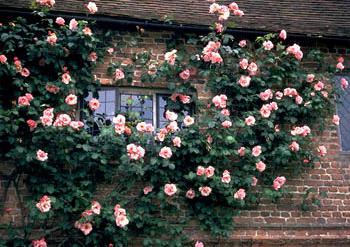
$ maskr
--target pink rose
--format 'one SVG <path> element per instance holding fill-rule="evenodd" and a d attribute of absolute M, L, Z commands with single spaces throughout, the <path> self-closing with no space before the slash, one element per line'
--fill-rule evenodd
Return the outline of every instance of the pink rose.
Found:
<path fill-rule="evenodd" d="M 65 20 L 61 17 L 57 17 L 55 23 L 62 26 L 65 25 Z"/>
<path fill-rule="evenodd" d="M 92 201 L 91 209 L 93 213 L 99 215 L 101 210 L 101 206 L 99 202 L 97 201 Z"/>
<path fill-rule="evenodd" d="M 222 178 L 221 176 L 221 181 L 224 183 L 230 183 L 231 179 L 230 172 L 227 170 L 226 169 L 223 173 Z"/>
<path fill-rule="evenodd" d="M 299 144 L 295 141 L 293 141 L 289 146 L 289 147 L 291 150 L 291 151 L 295 152 L 299 151 Z"/>
<path fill-rule="evenodd" d="M 262 101 L 266 101 L 270 99 L 272 99 L 273 95 L 272 90 L 270 89 L 269 89 L 265 90 L 266 91 L 260 93 L 259 96 Z"/>
<path fill-rule="evenodd" d="M 52 7 L 54 6 L 55 2 L 55 0 L 36 0 L 36 4 L 37 3 L 42 6 L 51 8 Z"/>
<path fill-rule="evenodd" d="M 257 157 L 261 154 L 262 150 L 261 146 L 259 145 L 258 145 L 252 148 L 252 155 L 255 157 Z"/>
<path fill-rule="evenodd" d="M 89 108 L 93 111 L 97 110 L 100 106 L 100 103 L 98 99 L 94 98 L 92 98 L 89 102 L 88 104 Z"/>
<path fill-rule="evenodd" d="M 170 159 L 172 155 L 172 151 L 171 148 L 167 147 L 163 147 L 160 149 L 159 156 L 165 159 Z"/>
<path fill-rule="evenodd" d="M 244 12 L 241 10 L 234 10 L 233 14 L 236 16 L 240 17 L 244 16 Z"/>
<path fill-rule="evenodd" d="M 322 145 L 318 147 L 317 150 L 320 156 L 325 156 L 327 154 L 327 150 L 325 146 L 323 145 Z"/>
<path fill-rule="evenodd" d="M 333 115 L 332 121 L 334 123 L 332 124 L 339 125 L 340 121 L 340 117 L 337 115 Z"/>
<path fill-rule="evenodd" d="M 51 202 L 50 198 L 46 195 L 44 195 L 39 201 L 36 205 L 37 208 L 43 213 L 44 213 L 48 212 L 51 208 Z"/>
<path fill-rule="evenodd" d="M 299 96 L 296 96 L 295 100 L 296 104 L 300 105 L 301 103 L 302 105 L 303 99 L 302 97 L 298 95 Z"/>
<path fill-rule="evenodd" d="M 234 194 L 234 198 L 236 199 L 243 200 L 246 196 L 245 190 L 241 188 L 242 189 L 240 189 Z"/>
<path fill-rule="evenodd" d="M 196 174 L 199 176 L 201 176 L 205 174 L 205 168 L 203 166 L 199 166 L 198 165 Z"/>
<path fill-rule="evenodd" d="M 204 172 L 206 177 L 208 177 L 208 178 L 213 176 L 214 174 L 215 168 L 211 166 L 210 166 L 206 168 L 205 167 L 205 172 Z"/>
<path fill-rule="evenodd" d="M 225 128 L 230 128 L 232 126 L 232 122 L 228 120 L 225 120 L 224 123 L 223 121 L 221 125 Z"/>
<path fill-rule="evenodd" d="M 246 40 L 242 40 L 238 42 L 240 43 L 238 45 L 242 48 L 246 46 L 247 45 L 247 41 Z"/>
<path fill-rule="evenodd" d="M 345 78 L 341 78 L 340 82 L 341 80 L 341 86 L 344 91 L 347 87 L 348 89 L 348 82 Z"/>
<path fill-rule="evenodd" d="M 286 40 L 287 36 L 287 32 L 285 30 L 281 30 L 279 36 L 282 40 Z"/>
<path fill-rule="evenodd" d="M 298 93 L 296 89 L 292 88 L 285 88 L 283 92 L 284 96 L 294 97 L 298 95 Z"/>
<path fill-rule="evenodd" d="M 204 244 L 202 242 L 198 241 L 196 241 L 195 246 L 196 247 L 204 247 Z"/>
<path fill-rule="evenodd" d="M 71 121 L 69 125 L 70 127 L 76 130 L 78 130 L 83 127 L 84 127 L 84 123 L 80 121 Z"/>
<path fill-rule="evenodd" d="M 263 172 L 266 168 L 266 164 L 264 162 L 260 161 L 257 163 L 256 164 L 256 168 L 259 172 Z"/>
<path fill-rule="evenodd" d="M 98 9 L 95 3 L 93 2 L 89 2 L 87 6 L 86 6 L 88 10 L 91 14 L 95 14 L 98 10 Z"/>
<path fill-rule="evenodd" d="M 92 32 L 90 28 L 89 27 L 85 27 L 82 31 L 84 34 L 88 36 L 92 36 Z M 97 59 L 97 55 L 96 57 L 95 61 Z"/>
<path fill-rule="evenodd" d="M 164 57 L 165 55 L 165 61 L 167 61 L 170 65 L 174 65 L 175 63 L 175 62 L 177 55 L 176 56 L 177 50 L 176 51 L 175 49 L 171 51 L 166 53 L 165 53 Z"/>
<path fill-rule="evenodd" d="M 308 74 L 307 77 L 306 81 L 310 83 L 313 82 L 313 81 L 315 77 L 315 75 L 313 74 Z"/>
<path fill-rule="evenodd" d="M 262 106 L 260 110 L 260 113 L 263 118 L 268 118 L 271 114 L 271 106 L 268 104 L 266 104 Z"/>
<path fill-rule="evenodd" d="M 6 56 L 2 54 L 1 56 L 0 54 L 0 62 L 1 64 L 5 64 L 7 61 L 7 57 Z"/>
<path fill-rule="evenodd" d="M 79 227 L 79 231 L 80 230 L 82 231 L 84 235 L 88 235 L 93 229 L 92 224 L 89 222 L 85 223 L 80 223 Z"/>
<path fill-rule="evenodd" d="M 296 44 L 292 45 L 294 46 L 289 46 L 286 50 L 288 54 L 290 54 L 294 55 L 297 60 L 301 60 L 303 56 L 303 52 L 300 50 L 300 46 Z"/>
<path fill-rule="evenodd" d="M 186 193 L 186 197 L 190 199 L 193 199 L 195 196 L 195 191 L 193 189 L 189 189 Z"/>
<path fill-rule="evenodd" d="M 250 85 L 251 77 L 242 75 L 240 78 L 238 83 L 243 87 L 248 87 Z"/>
<path fill-rule="evenodd" d="M 278 100 L 282 99 L 283 95 L 284 94 L 280 91 L 277 91 L 275 94 L 275 98 Z"/>
<path fill-rule="evenodd" d="M 179 96 L 180 100 L 183 104 L 187 104 L 190 103 L 191 99 L 191 97 L 187 95 L 180 94 Z"/>
<path fill-rule="evenodd" d="M 238 152 L 241 157 L 245 155 L 245 147 L 240 147 L 238 150 Z"/>
<path fill-rule="evenodd" d="M 239 7 L 237 3 L 235 2 L 231 2 L 233 3 L 229 4 L 229 9 L 232 11 L 239 10 Z"/>
<path fill-rule="evenodd" d="M 65 103 L 69 105 L 73 105 L 77 104 L 77 96 L 73 94 L 69 94 L 65 99 Z"/>
<path fill-rule="evenodd" d="M 40 117 L 41 122 L 43 126 L 51 126 L 53 122 L 53 118 L 51 117 L 45 116 L 41 116 L 43 117 Z"/>
<path fill-rule="evenodd" d="M 58 87 L 54 85 L 46 85 L 45 88 L 48 92 L 55 94 L 57 94 L 59 91 L 60 90 L 59 87 Z"/>
<path fill-rule="evenodd" d="M 202 196 L 209 196 L 212 191 L 212 189 L 210 187 L 206 186 L 202 187 L 199 187 L 199 191 L 200 191 Z"/>
<path fill-rule="evenodd" d="M 179 137 L 174 137 L 174 139 L 172 141 L 174 146 L 177 147 L 181 147 L 181 138 Z"/>
<path fill-rule="evenodd" d="M 241 59 L 239 63 L 239 64 L 242 70 L 243 68 L 244 70 L 248 68 L 249 63 L 247 59 L 243 58 L 245 59 Z"/>
<path fill-rule="evenodd" d="M 128 155 L 130 159 L 134 160 L 138 160 L 144 157 L 145 153 L 145 150 L 140 146 L 138 146 L 134 144 L 128 144 L 126 148 L 127 148 L 127 155 Z"/>
<path fill-rule="evenodd" d="M 116 69 L 114 75 L 115 80 L 120 80 L 125 78 L 125 74 L 124 74 L 123 70 L 119 69 Z"/>
<path fill-rule="evenodd" d="M 71 19 L 69 25 L 69 29 L 72 31 L 74 31 L 78 29 L 78 23 L 75 19 Z"/>
<path fill-rule="evenodd" d="M 253 176 L 252 179 L 251 186 L 255 187 L 257 185 L 258 181 L 258 179 L 257 178 Z"/>
<path fill-rule="evenodd" d="M 249 75 L 253 76 L 257 74 L 258 68 L 257 64 L 253 62 L 251 62 L 248 67 Z"/>
<path fill-rule="evenodd" d="M 314 85 L 314 89 L 317 91 L 321 91 L 324 87 L 324 83 L 320 81 L 319 81 Z"/>
<path fill-rule="evenodd" d="M 222 108 L 226 108 L 227 104 L 227 96 L 223 94 L 219 95 L 215 95 L 217 96 L 213 97 L 212 101 L 215 106 L 215 107 Z"/>
<path fill-rule="evenodd" d="M 124 208 L 120 208 L 120 205 L 118 204 L 116 204 L 114 208 L 114 213 L 116 225 L 121 228 L 122 228 L 129 224 L 129 221 L 126 215 L 126 210 Z"/>
<path fill-rule="evenodd" d="M 70 78 L 69 72 L 66 72 L 62 74 L 62 78 L 61 79 L 64 84 L 69 84 L 70 80 L 71 82 L 71 76 Z"/>
<path fill-rule="evenodd" d="M 36 152 L 36 156 L 37 160 L 42 161 L 42 162 L 47 160 L 48 158 L 48 153 L 45 152 L 40 149 Z"/>
<path fill-rule="evenodd" d="M 53 33 L 49 32 L 49 34 L 47 38 L 47 42 L 51 45 L 55 45 L 57 41 L 57 37 L 55 33 Z"/>
<path fill-rule="evenodd" d="M 186 116 L 183 121 L 183 122 L 186 127 L 191 125 L 194 124 L 194 118 L 190 117 L 191 116 Z"/>
<path fill-rule="evenodd" d="M 250 116 L 246 118 L 245 119 L 245 123 L 247 126 L 251 126 L 255 124 L 256 120 L 255 120 L 254 116 Z"/>
<path fill-rule="evenodd" d="M 35 247 L 47 247 L 47 244 L 44 238 L 43 238 L 39 240 L 33 240 L 32 242 L 32 246 Z"/>
<path fill-rule="evenodd" d="M 30 100 L 25 96 L 20 96 L 18 99 L 18 105 L 21 106 L 29 106 L 30 104 Z"/>
<path fill-rule="evenodd" d="M 175 131 L 179 130 L 178 123 L 176 121 L 172 121 L 166 126 L 166 130 L 172 133 L 177 132 Z M 165 132 L 164 134 L 166 134 Z"/>
<path fill-rule="evenodd" d="M 151 191 L 152 193 L 153 187 L 151 186 L 146 186 L 146 188 L 145 186 L 143 190 L 144 194 L 145 195 L 146 195 L 150 193 Z"/>
<path fill-rule="evenodd" d="M 291 131 L 291 135 L 295 136 L 296 135 L 304 136 L 304 137 L 311 133 L 311 129 L 308 126 L 304 125 L 306 126 L 298 127 L 294 127 Z"/>
<path fill-rule="evenodd" d="M 53 126 L 58 127 L 66 126 L 70 125 L 71 121 L 71 117 L 69 115 L 65 114 L 59 114 L 53 124 Z"/>
<path fill-rule="evenodd" d="M 126 120 L 125 116 L 124 116 L 120 114 L 118 114 L 116 118 L 115 116 L 112 121 L 114 124 L 121 125 L 125 125 Z"/>
<path fill-rule="evenodd" d="M 221 111 L 221 115 L 222 114 L 225 116 L 230 116 L 230 113 L 228 109 L 222 109 Z"/>
<path fill-rule="evenodd" d="M 167 110 L 165 113 L 165 118 L 170 121 L 176 121 L 178 117 L 178 116 L 179 115 L 174 112 Z"/>
<path fill-rule="evenodd" d="M 179 75 L 181 79 L 185 80 L 189 79 L 189 78 L 191 74 L 190 75 L 190 71 L 191 70 L 187 69 L 183 71 L 182 71 Z"/>
<path fill-rule="evenodd" d="M 269 51 L 269 50 L 273 49 L 274 46 L 272 42 L 270 41 L 264 41 L 263 44 L 264 49 Z"/>
<path fill-rule="evenodd" d="M 286 178 L 283 176 L 279 177 L 276 177 L 274 181 L 273 182 L 273 187 L 275 190 L 279 190 L 285 183 L 286 182 Z"/>
<path fill-rule="evenodd" d="M 338 64 L 337 62 L 336 68 L 340 70 L 343 70 L 345 68 L 343 64 L 340 62 Z"/>
<path fill-rule="evenodd" d="M 21 71 L 21 75 L 24 77 L 28 77 L 30 75 L 30 71 L 26 68 L 23 68 Z"/>
<path fill-rule="evenodd" d="M 175 184 L 166 184 L 164 187 L 164 193 L 169 196 L 173 196 L 177 191 L 177 188 Z"/>
<path fill-rule="evenodd" d="M 30 131 L 33 131 L 37 126 L 37 125 L 36 121 L 35 121 L 31 119 L 30 119 L 26 121 L 27 124 L 30 129 Z"/>
<path fill-rule="evenodd" d="M 218 33 L 222 33 L 224 29 L 224 26 L 220 23 L 215 23 L 215 31 Z"/>

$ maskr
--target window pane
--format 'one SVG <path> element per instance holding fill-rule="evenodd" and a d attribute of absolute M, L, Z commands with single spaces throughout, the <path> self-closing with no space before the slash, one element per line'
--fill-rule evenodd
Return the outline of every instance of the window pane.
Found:
<path fill-rule="evenodd" d="M 167 100 L 170 95 L 162 95 L 158 94 L 157 97 L 157 127 L 162 128 L 163 126 L 164 128 L 167 123 L 167 121 L 165 117 L 166 106 L 167 104 Z"/>
<path fill-rule="evenodd" d="M 153 97 L 149 95 L 120 93 L 120 111 L 123 112 L 128 113 L 130 118 L 139 118 L 143 121 L 147 122 L 148 123 L 153 123 Z"/>
<path fill-rule="evenodd" d="M 350 88 L 346 88 L 340 98 L 340 101 L 337 106 L 337 114 L 339 115 L 340 119 L 340 124 L 339 128 L 340 132 L 340 136 L 342 151 L 350 151 Z M 350 81 L 350 76 L 338 76 L 340 77 L 336 77 L 336 82 L 340 87 L 340 82 L 341 78 L 345 78 L 348 81 Z"/>

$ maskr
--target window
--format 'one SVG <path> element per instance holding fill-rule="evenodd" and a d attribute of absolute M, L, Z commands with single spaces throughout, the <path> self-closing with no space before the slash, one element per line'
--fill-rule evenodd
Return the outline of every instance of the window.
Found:
<path fill-rule="evenodd" d="M 350 88 L 348 87 L 340 97 L 340 101 L 337 106 L 337 114 L 339 115 L 340 119 L 340 123 L 339 127 L 340 137 L 341 147 L 342 151 L 350 151 Z M 336 80 L 336 84 L 340 86 L 340 82 L 341 78 L 345 78 L 349 83 L 350 81 L 350 76 L 338 76 L 334 79 Z"/>
<path fill-rule="evenodd" d="M 156 90 L 146 89 L 105 87 L 98 92 L 99 96 L 100 106 L 94 114 L 94 126 L 92 132 L 97 133 L 102 124 L 111 124 L 113 118 L 116 114 L 121 113 L 125 114 L 129 120 L 140 119 L 148 123 L 151 123 L 158 128 L 164 127 L 167 121 L 165 118 L 165 113 L 167 106 L 167 98 L 171 95 L 164 90 Z M 91 92 L 86 99 L 88 102 L 92 97 Z"/>

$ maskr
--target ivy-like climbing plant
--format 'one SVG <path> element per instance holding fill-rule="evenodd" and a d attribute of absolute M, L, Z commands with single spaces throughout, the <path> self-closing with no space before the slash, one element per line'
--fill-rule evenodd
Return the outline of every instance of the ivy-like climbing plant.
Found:
<path fill-rule="evenodd" d="M 207 36 L 189 38 L 185 46 L 178 42 L 169 43 L 164 61 L 152 61 L 148 53 L 135 54 L 132 64 L 112 63 L 108 70 L 116 82 L 124 84 L 132 81 L 135 68 L 143 68 L 142 81 L 166 81 L 173 93 L 168 102 L 166 116 L 168 123 L 162 129 L 156 129 L 151 125 L 122 114 L 117 114 L 110 125 L 101 126 L 97 135 L 91 133 L 95 123 L 91 120 L 100 103 L 96 98 L 84 101 L 90 91 L 96 97 L 101 82 L 92 74 L 98 62 L 107 61 L 120 47 L 112 47 L 113 32 L 94 33 L 87 21 L 66 20 L 62 18 L 50 19 L 46 14 L 55 1 L 37 0 L 35 4 L 42 9 L 28 19 L 20 18 L 0 25 L 0 130 L 1 158 L 11 173 L 5 177 L 18 188 L 19 181 L 23 179 L 30 194 L 22 208 L 25 219 L 20 227 L 4 226 L 8 233 L 1 241 L 5 246 L 126 246 L 130 243 L 139 243 L 145 246 L 182 246 L 192 241 L 185 229 L 190 226 L 209 231 L 215 236 L 227 236 L 233 230 L 233 218 L 240 210 L 259 203 L 261 196 L 277 200 L 284 192 L 283 185 L 292 176 L 309 167 L 327 152 L 326 147 L 313 145 L 315 125 L 317 130 L 326 124 L 332 113 L 337 89 L 330 79 L 335 72 L 343 69 L 342 59 L 338 58 L 338 64 L 326 61 L 321 52 L 311 51 L 304 55 L 298 44 L 288 44 L 285 31 L 260 37 L 253 43 L 242 39 L 237 43 L 231 35 L 225 34 L 224 24 L 231 14 L 238 16 L 245 15 L 234 2 L 226 7 L 213 2 L 209 10 L 219 18 Z M 196 114 L 188 115 L 196 101 L 194 82 L 204 80 L 213 97 L 209 104 L 197 104 Z M 86 5 L 91 14 L 98 10 L 93 2 Z M 333 123 L 339 125 L 339 118 L 334 114 Z M 343 78 L 341 88 L 347 88 L 347 82 Z M 195 246 L 204 246 L 199 238 Z M 3 212 L 11 210 L 2 208 Z"/>

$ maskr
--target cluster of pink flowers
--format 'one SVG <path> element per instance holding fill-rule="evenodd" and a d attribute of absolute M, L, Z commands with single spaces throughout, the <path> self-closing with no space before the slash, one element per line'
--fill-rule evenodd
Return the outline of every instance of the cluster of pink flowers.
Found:
<path fill-rule="evenodd" d="M 144 187 L 143 191 L 145 195 L 146 195 L 153 191 L 153 187 L 151 186 L 148 186 Z"/>
<path fill-rule="evenodd" d="M 18 105 L 21 106 L 29 106 L 31 101 L 34 99 L 32 95 L 33 94 L 27 93 L 23 96 L 20 96 L 18 99 Z"/>
<path fill-rule="evenodd" d="M 129 222 L 129 221 L 126 214 L 126 210 L 123 208 L 121 208 L 119 204 L 116 204 L 114 208 L 114 213 L 116 224 L 118 227 L 123 228 L 130 223 Z"/>
<path fill-rule="evenodd" d="M 276 177 L 274 181 L 273 182 L 273 187 L 275 190 L 279 190 L 285 183 L 286 182 L 286 178 L 283 176 L 279 177 Z"/>
<path fill-rule="evenodd" d="M 76 228 L 83 232 L 84 235 L 88 235 L 93 229 L 93 228 L 92 224 L 88 221 L 86 221 L 86 219 L 90 216 L 95 215 L 93 214 L 99 215 L 101 211 L 101 207 L 100 203 L 96 201 L 92 201 L 91 208 L 86 210 L 82 213 L 82 217 L 85 218 L 85 221 L 84 222 L 76 221 L 74 225 L 75 227 Z"/>
<path fill-rule="evenodd" d="M 200 176 L 204 176 L 204 175 L 208 178 L 212 177 L 213 175 L 214 177 L 215 168 L 211 166 L 209 166 L 206 168 L 205 168 L 202 166 L 198 166 L 197 169 L 197 175 Z"/>
<path fill-rule="evenodd" d="M 167 110 L 165 113 L 165 118 L 170 121 L 176 121 L 178 117 L 178 116 L 179 115 L 174 112 Z"/>
<path fill-rule="evenodd" d="M 290 54 L 294 55 L 294 56 L 297 60 L 301 60 L 303 57 L 303 53 L 300 49 L 300 46 L 296 44 L 292 45 L 294 46 L 289 46 L 286 50 L 288 54 Z"/>
<path fill-rule="evenodd" d="M 281 30 L 279 34 L 279 38 L 283 40 L 286 40 L 287 36 L 287 34 L 286 30 Z"/>
<path fill-rule="evenodd" d="M 291 131 L 291 135 L 295 136 L 297 135 L 305 137 L 306 136 L 311 133 L 311 129 L 308 126 L 304 125 L 305 126 L 298 127 L 298 126 L 293 128 Z"/>
<path fill-rule="evenodd" d="M 226 108 L 227 104 L 227 96 L 223 94 L 219 95 L 215 95 L 217 96 L 213 97 L 212 101 L 215 106 L 215 107 L 220 108 Z"/>
<path fill-rule="evenodd" d="M 159 156 L 165 159 L 170 159 L 172 156 L 172 152 L 171 148 L 167 147 L 163 147 L 160 149 Z"/>
<path fill-rule="evenodd" d="M 50 31 L 49 30 L 47 38 L 47 42 L 51 45 L 55 45 L 57 41 L 57 37 L 56 34 Z"/>
<path fill-rule="evenodd" d="M 120 135 L 121 134 L 125 133 L 127 134 L 131 134 L 131 129 L 125 125 L 126 121 L 125 116 L 119 114 L 115 117 L 113 118 L 114 128 L 115 132 Z"/>
<path fill-rule="evenodd" d="M 144 157 L 145 153 L 145 149 L 138 145 L 136 145 L 132 143 L 133 144 L 128 144 L 126 148 L 127 148 L 127 155 L 128 155 L 130 159 L 134 160 L 138 160 Z"/>
<path fill-rule="evenodd" d="M 260 93 L 259 96 L 262 101 L 268 101 L 268 100 L 273 98 L 273 93 L 271 89 L 269 89 L 265 90 L 266 91 Z"/>
<path fill-rule="evenodd" d="M 60 88 L 54 85 L 48 84 L 45 86 L 45 88 L 46 90 L 51 93 L 56 94 L 60 91 Z"/>
<path fill-rule="evenodd" d="M 53 113 L 54 109 L 52 108 L 47 108 L 45 111 L 44 109 L 43 116 L 40 117 L 41 122 L 43 126 L 51 126 L 53 122 L 54 115 Z"/>
<path fill-rule="evenodd" d="M 144 132 L 152 133 L 154 130 L 154 128 L 152 124 L 144 122 L 141 122 L 136 125 L 136 129 L 140 132 L 146 133 Z"/>
<path fill-rule="evenodd" d="M 222 127 L 227 128 L 233 127 L 232 126 L 232 122 L 228 120 L 226 120 L 221 123 Z"/>
<path fill-rule="evenodd" d="M 32 246 L 35 247 L 47 247 L 47 244 L 44 238 L 39 239 L 41 240 L 33 240 L 32 242 Z"/>
<path fill-rule="evenodd" d="M 278 109 L 278 106 L 276 102 L 272 102 L 268 104 L 265 104 L 261 107 L 260 112 L 261 116 L 264 118 L 269 118 L 273 110 L 274 111 Z"/>
<path fill-rule="evenodd" d="M 82 31 L 85 35 L 90 36 L 92 36 L 93 35 L 92 30 L 88 27 L 84 27 Z M 95 61 L 97 59 L 97 55 L 96 57 Z"/>
<path fill-rule="evenodd" d="M 223 5 L 220 5 L 216 3 L 212 3 L 209 8 L 209 13 L 218 15 L 218 20 L 220 21 L 224 21 L 228 19 L 230 15 L 230 11 L 231 12 L 236 16 L 242 17 L 244 14 L 245 13 L 241 10 L 240 10 L 238 5 L 234 2 L 233 2 L 227 6 Z"/>
<path fill-rule="evenodd" d="M 177 57 L 177 50 L 173 49 L 175 50 L 173 50 L 169 52 L 165 53 L 165 61 L 167 61 L 170 65 L 174 65 Z"/>
<path fill-rule="evenodd" d="M 210 62 L 214 64 L 217 63 L 222 63 L 223 61 L 223 60 L 221 56 L 218 52 L 219 48 L 221 47 L 221 43 L 217 41 L 218 42 L 209 41 L 207 45 L 203 50 L 202 53 L 202 57 L 205 62 Z"/>
<path fill-rule="evenodd" d="M 169 196 L 174 196 L 172 195 L 176 194 L 177 190 L 177 188 L 175 184 L 165 184 L 164 189 L 164 193 Z"/>
<path fill-rule="evenodd" d="M 196 241 L 195 246 L 196 247 L 204 247 L 204 244 L 202 242 L 198 241 Z"/>
<path fill-rule="evenodd" d="M 36 0 L 36 4 L 37 3 L 42 6 L 48 7 L 50 8 L 54 6 L 55 2 L 55 0 Z"/>
<path fill-rule="evenodd" d="M 290 150 L 294 152 L 298 152 L 300 148 L 298 143 L 296 141 L 292 141 L 292 142 L 289 146 Z"/>
<path fill-rule="evenodd" d="M 175 102 L 176 102 L 178 98 L 180 101 L 181 102 L 184 104 L 186 104 L 190 103 L 191 99 L 191 97 L 187 95 L 178 93 L 173 93 L 170 97 L 171 100 Z"/>
<path fill-rule="evenodd" d="M 234 194 L 234 198 L 237 199 L 242 200 L 246 197 L 246 193 L 244 189 L 240 188 L 242 189 L 240 189 Z"/>
<path fill-rule="evenodd" d="M 339 57 L 338 59 L 338 63 L 337 63 L 336 67 L 338 70 L 342 70 L 346 67 L 342 64 L 344 63 L 344 58 L 343 57 Z"/>
<path fill-rule="evenodd" d="M 244 58 L 240 60 L 239 64 L 241 69 L 246 70 L 248 70 L 250 76 L 252 76 L 256 75 L 257 71 L 258 71 L 258 67 L 256 63 L 254 62 L 249 63 L 248 59 Z"/>
<path fill-rule="evenodd" d="M 51 199 L 46 195 L 44 195 L 39 201 L 36 205 L 36 206 L 42 213 L 46 213 L 46 212 L 50 211 L 51 207 Z"/>
<path fill-rule="evenodd" d="M 255 116 L 247 116 L 249 117 L 245 118 L 245 123 L 247 126 L 251 126 L 255 124 L 256 120 L 254 117 Z"/>

